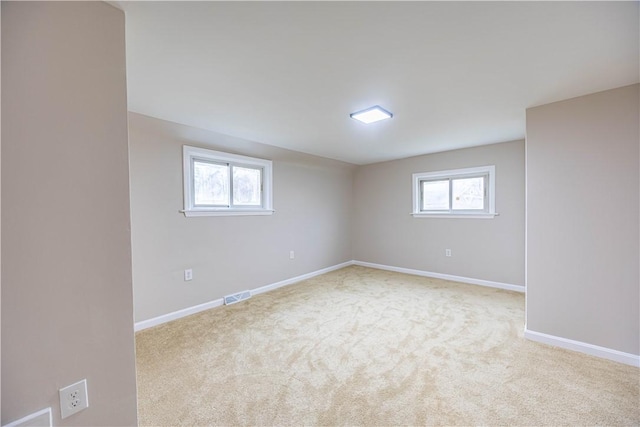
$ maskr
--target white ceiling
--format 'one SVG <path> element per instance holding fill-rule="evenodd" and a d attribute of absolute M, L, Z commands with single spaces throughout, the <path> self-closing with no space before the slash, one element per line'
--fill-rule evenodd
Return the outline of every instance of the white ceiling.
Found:
<path fill-rule="evenodd" d="M 635 2 L 120 2 L 126 13 L 128 96 L 130 111 L 277 146 L 359 164 L 525 138 L 525 108 L 639 82 L 639 3 Z M 349 118 L 349 113 L 377 104 L 395 113 L 392 119 L 367 126 Z"/>

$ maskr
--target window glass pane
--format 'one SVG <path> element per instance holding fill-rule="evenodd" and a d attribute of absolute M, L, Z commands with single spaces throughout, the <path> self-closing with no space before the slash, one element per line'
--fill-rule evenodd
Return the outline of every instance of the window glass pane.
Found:
<path fill-rule="evenodd" d="M 485 177 L 475 177 L 471 178 L 452 179 L 452 204 L 453 210 L 484 210 L 485 206 L 484 193 L 484 189 Z"/>
<path fill-rule="evenodd" d="M 233 204 L 243 206 L 261 206 L 261 169 L 248 168 L 235 166 L 233 168 Z"/>
<path fill-rule="evenodd" d="M 196 206 L 208 205 L 219 206 L 228 206 L 229 202 L 229 167 L 225 165 L 194 160 L 193 164 L 194 184 L 194 202 Z"/>
<path fill-rule="evenodd" d="M 439 181 L 422 181 L 422 211 L 449 210 L 449 180 L 441 180 Z"/>

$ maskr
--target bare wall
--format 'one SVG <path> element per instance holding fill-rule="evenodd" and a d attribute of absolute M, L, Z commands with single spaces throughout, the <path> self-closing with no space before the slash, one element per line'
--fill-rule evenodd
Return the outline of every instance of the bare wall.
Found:
<path fill-rule="evenodd" d="M 2 424 L 7 423 L 46 407 L 52 406 L 54 425 L 98 426 L 135 425 L 137 421 L 133 323 L 128 164 L 124 21 L 123 12 L 103 2 L 2 2 L 2 231 Z M 84 378 L 88 381 L 89 408 L 64 420 L 60 419 L 58 389 Z"/>
<path fill-rule="evenodd" d="M 1 27 L 2 18 L 2 9 L 0 6 L 0 70 L 2 69 L 1 62 L 1 44 L 2 25 Z M 1 293 L 1 267 L 0 270 L 0 338 L 1 336 Z M 1 152 L 1 143 L 2 137 L 1 124 L 2 120 L 1 119 L 2 115 L 1 110 L 1 101 L 0 104 L 0 154 Z M 0 261 L 1 259 L 1 217 L 0 219 Z M 0 415 L 2 412 L 1 386 L 0 388 Z M 2 93 L 1 86 L 1 78 L 0 81 L 0 99 L 2 98 L 1 93 Z M 2 382 L 1 368 L 0 370 L 0 385 Z M 0 191 L 0 213 L 1 211 L 1 189 Z M 1 154 L 0 156 L 0 177 L 1 175 Z M 1 338 L 0 341 L 0 356 L 2 352 L 1 349 Z M 1 177 L 0 179 L 0 189 L 1 187 Z M 1 355 L 0 358 L 1 361 Z"/>
<path fill-rule="evenodd" d="M 527 326 L 529 330 L 600 346 L 636 355 L 640 354 L 639 300 L 640 296 L 639 209 L 639 113 L 639 85 L 633 85 L 564 101 L 527 109 L 527 307 Z"/>
<path fill-rule="evenodd" d="M 354 187 L 355 201 L 355 215 L 353 237 L 354 259 L 360 261 L 516 285 L 524 285 L 524 220 L 525 216 L 524 191 L 524 140 L 426 155 L 364 166 L 357 170 Z M 412 210 L 412 173 L 427 172 L 481 166 L 496 165 L 496 210 L 500 215 L 492 219 L 413 218 L 410 214 Z M 452 257 L 445 257 L 445 249 L 452 249 Z"/>
<path fill-rule="evenodd" d="M 135 317 L 138 322 L 220 298 L 231 293 L 267 285 L 351 260 L 351 228 L 353 165 L 252 142 L 136 114 L 129 113 L 130 137 L 132 233 Z M 273 199 L 275 214 L 268 216 L 186 217 L 178 211 L 183 208 L 182 165 L 182 145 L 190 145 L 273 160 Z M 193 268 L 193 281 L 183 281 L 183 270 Z M 295 251 L 295 259 L 289 260 L 289 250 Z"/>

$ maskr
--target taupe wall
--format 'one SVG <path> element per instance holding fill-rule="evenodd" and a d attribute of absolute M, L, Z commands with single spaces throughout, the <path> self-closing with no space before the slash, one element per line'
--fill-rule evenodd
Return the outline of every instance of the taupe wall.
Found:
<path fill-rule="evenodd" d="M 639 345 L 639 256 L 639 84 L 533 108 L 527 110 L 527 265 L 528 271 L 527 294 L 527 326 L 529 330 L 566 338 L 638 355 Z"/>
<path fill-rule="evenodd" d="M 125 65 L 124 16 L 122 12 L 103 2 L 2 2 L 2 249 L 2 424 L 9 422 L 49 406 L 53 407 L 54 425 L 135 425 L 137 421 L 133 325 Z M 64 420 L 60 419 L 58 389 L 84 378 L 88 380 L 89 408 Z"/>
<path fill-rule="evenodd" d="M 524 286 L 524 141 L 511 142 L 421 156 L 360 167 L 357 171 L 354 187 L 355 203 L 355 215 L 353 235 L 354 259 L 361 261 Z M 414 218 L 409 214 L 412 210 L 412 173 L 473 167 L 485 165 L 496 165 L 496 210 L 500 215 L 492 219 L 464 219 Z M 446 248 L 452 249 L 452 257 L 445 257 Z"/>
<path fill-rule="evenodd" d="M 263 286 L 351 260 L 351 228 L 353 165 L 238 139 L 131 113 L 129 117 L 130 137 L 131 188 L 135 315 L 138 322 L 220 298 L 231 293 Z M 183 208 L 182 165 L 182 147 L 186 144 L 273 160 L 273 199 L 275 214 L 268 216 L 196 217 L 186 218 L 179 210 Z M 183 281 L 183 270 L 193 268 L 193 281 Z M 295 260 L 289 260 L 289 250 L 295 251 Z"/>
<path fill-rule="evenodd" d="M 1 291 L 2 287 L 1 282 L 1 266 L 0 269 L 0 361 L 2 352 L 1 349 L 1 315 Z M 0 6 L 0 70 L 2 69 L 1 64 L 1 56 L 2 47 L 1 49 L 2 41 L 1 43 L 2 25 L 1 26 L 2 18 L 2 9 Z M 0 154 L 1 152 L 1 145 L 2 137 L 1 124 L 2 120 L 1 119 L 2 115 L 1 110 L 1 101 L 0 104 Z M 2 412 L 1 385 L 0 388 L 0 415 Z M 0 232 L 0 261 L 1 259 L 1 230 Z M 0 100 L 2 91 L 1 88 L 1 77 L 0 80 Z M 0 384 L 2 383 L 1 368 L 0 370 Z M 1 189 L 0 191 L 0 213 L 1 211 Z M 0 231 L 1 229 L 1 217 L 0 219 Z M 1 153 L 0 155 L 0 166 L 1 164 Z M 0 177 L 1 175 L 1 165 L 0 167 Z M 0 189 L 1 187 L 1 178 L 0 180 Z"/>

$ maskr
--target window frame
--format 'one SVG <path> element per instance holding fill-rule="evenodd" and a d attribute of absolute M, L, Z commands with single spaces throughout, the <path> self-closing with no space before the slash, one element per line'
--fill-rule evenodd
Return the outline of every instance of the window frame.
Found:
<path fill-rule="evenodd" d="M 450 170 L 416 173 L 412 174 L 413 209 L 411 214 L 415 217 L 422 218 L 468 218 L 491 219 L 498 215 L 495 210 L 495 165 L 468 168 Z M 452 181 L 458 179 L 475 177 L 486 177 L 484 187 L 485 194 L 484 203 L 485 206 L 483 210 L 471 210 L 453 209 L 453 203 L 452 196 L 453 186 Z M 423 188 L 422 183 L 428 181 L 444 181 L 449 180 L 449 188 L 448 203 L 449 209 L 445 210 L 422 210 L 423 193 Z"/>
<path fill-rule="evenodd" d="M 202 216 L 265 215 L 273 215 L 272 192 L 272 161 L 196 147 L 183 145 L 183 186 L 184 208 L 181 212 L 187 217 Z M 229 169 L 229 204 L 224 206 L 216 205 L 195 205 L 194 165 L 195 161 L 227 165 Z M 240 167 L 261 170 L 261 206 L 233 205 L 233 167 Z"/>

